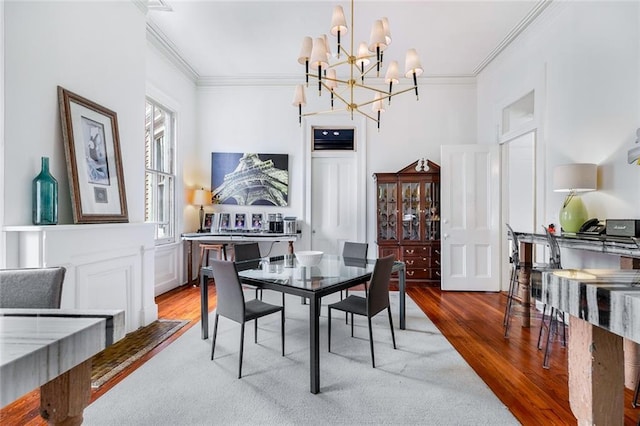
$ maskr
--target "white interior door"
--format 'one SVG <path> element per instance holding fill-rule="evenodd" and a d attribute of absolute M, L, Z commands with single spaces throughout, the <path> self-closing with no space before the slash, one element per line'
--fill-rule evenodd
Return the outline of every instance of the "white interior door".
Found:
<path fill-rule="evenodd" d="M 499 147 L 495 145 L 447 145 L 441 147 L 441 277 L 441 286 L 443 290 L 486 291 L 500 291 L 500 174 Z"/>
<path fill-rule="evenodd" d="M 320 250 L 326 253 L 340 254 L 343 241 L 358 241 L 359 218 L 357 214 L 358 210 L 358 180 L 355 154 L 351 152 L 326 152 L 314 153 L 312 160 L 312 181 L 311 200 L 312 220 L 311 249 Z"/>

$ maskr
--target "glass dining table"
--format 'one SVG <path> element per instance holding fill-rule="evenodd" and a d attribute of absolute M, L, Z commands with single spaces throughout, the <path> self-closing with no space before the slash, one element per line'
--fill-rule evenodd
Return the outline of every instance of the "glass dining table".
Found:
<path fill-rule="evenodd" d="M 309 301 L 310 376 L 310 393 L 317 394 L 320 390 L 320 377 L 319 328 L 321 299 L 325 296 L 370 281 L 376 260 L 360 260 L 325 254 L 317 265 L 309 267 L 301 266 L 292 255 L 275 257 L 267 259 L 238 262 L 237 266 L 241 282 L 245 284 L 299 296 Z M 211 267 L 203 267 L 200 272 L 201 308 L 201 337 L 206 340 L 209 334 L 208 327 L 208 279 L 213 277 Z M 400 329 L 405 329 L 405 264 L 397 260 L 393 266 L 392 272 L 398 272 L 399 294 L 399 319 Z"/>

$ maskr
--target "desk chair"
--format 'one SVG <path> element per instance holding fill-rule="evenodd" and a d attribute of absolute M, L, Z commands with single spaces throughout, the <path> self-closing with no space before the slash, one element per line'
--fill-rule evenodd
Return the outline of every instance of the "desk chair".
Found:
<path fill-rule="evenodd" d="M 51 268 L 34 268 L 12 269 L 0 270 L 0 308 L 60 308 L 63 282 L 66 271 L 65 267 L 53 267 Z"/>
<path fill-rule="evenodd" d="M 284 356 L 284 310 L 282 306 L 273 305 L 256 299 L 246 302 L 235 263 L 230 261 L 212 260 L 212 270 L 216 287 L 217 301 L 212 342 L 211 361 L 214 357 L 219 315 L 241 324 L 238 377 L 242 377 L 242 366 L 245 323 L 254 319 L 254 342 L 257 344 L 258 318 L 277 312 L 281 312 L 281 346 L 282 356 Z"/>
<path fill-rule="evenodd" d="M 372 329 L 371 318 L 386 308 L 388 314 L 389 322 L 393 344 L 393 348 L 396 349 L 396 345 L 389 300 L 389 284 L 393 265 L 395 258 L 393 254 L 389 256 L 377 259 L 371 279 L 368 293 L 365 298 L 359 296 L 351 295 L 338 302 L 328 305 L 328 351 L 331 352 L 331 310 L 335 309 L 350 313 L 367 317 L 368 321 L 369 338 L 371 355 L 372 367 L 375 368 L 375 362 Z M 351 325 L 351 336 L 353 337 L 354 327 L 352 318 Z"/>

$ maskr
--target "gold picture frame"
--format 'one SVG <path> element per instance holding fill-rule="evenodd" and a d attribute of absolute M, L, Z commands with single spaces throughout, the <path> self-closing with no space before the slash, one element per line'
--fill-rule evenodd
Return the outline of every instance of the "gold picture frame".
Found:
<path fill-rule="evenodd" d="M 64 145 L 72 204 L 74 223 L 111 223 L 128 222 L 128 215 L 117 119 L 116 113 L 83 97 L 58 86 L 58 96 Z"/>

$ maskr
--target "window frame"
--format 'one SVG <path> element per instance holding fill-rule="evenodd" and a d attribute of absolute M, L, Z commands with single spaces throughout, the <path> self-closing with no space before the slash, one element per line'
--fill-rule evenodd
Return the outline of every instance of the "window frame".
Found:
<path fill-rule="evenodd" d="M 145 176 L 144 203 L 144 213 L 145 223 L 154 223 L 154 240 L 156 246 L 176 243 L 178 225 L 176 188 L 177 182 L 177 134 L 176 129 L 177 125 L 176 112 L 148 94 L 145 98 L 145 148 L 144 171 Z M 156 109 L 160 109 L 168 118 L 168 131 L 163 132 L 161 136 L 165 141 L 169 139 L 169 146 L 163 146 L 168 152 L 165 158 L 158 157 L 157 142 L 159 138 L 153 137 L 147 142 L 147 130 L 148 124 L 146 110 L 148 104 L 153 107 L 152 115 Z M 169 185 L 168 193 L 170 198 L 169 204 L 166 208 L 170 218 L 161 222 L 157 220 L 159 204 L 155 200 L 161 192 L 158 188 L 165 183 L 159 183 L 160 178 L 164 178 Z M 147 212 L 149 203 L 151 205 L 150 209 L 157 209 L 153 213 L 153 220 L 148 220 Z M 159 237 L 160 229 L 165 226 L 170 228 L 166 235 Z M 149 184 L 153 188 L 154 196 L 149 200 L 148 188 Z M 169 162 L 169 171 L 164 170 L 163 162 Z M 152 119 L 150 132 L 154 131 L 154 123 Z M 161 165 L 154 168 L 154 163 Z M 162 144 L 167 145 L 163 140 Z M 152 182 L 148 182 L 150 178 Z"/>

